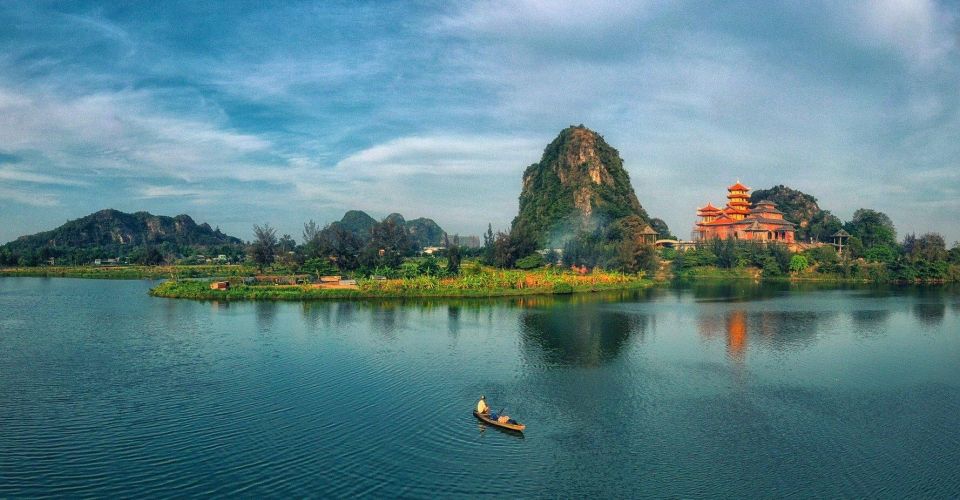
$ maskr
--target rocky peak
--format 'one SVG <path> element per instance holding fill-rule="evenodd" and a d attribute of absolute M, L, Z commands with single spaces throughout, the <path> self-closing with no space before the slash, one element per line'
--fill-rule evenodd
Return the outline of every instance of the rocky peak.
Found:
<path fill-rule="evenodd" d="M 520 213 L 514 221 L 514 229 L 530 232 L 540 243 L 553 245 L 575 231 L 593 229 L 630 215 L 635 215 L 647 222 L 649 218 L 637 199 L 618 151 L 605 142 L 602 136 L 582 125 L 567 127 L 547 146 L 540 161 L 528 167 L 524 174 L 522 191 L 520 197 Z"/>

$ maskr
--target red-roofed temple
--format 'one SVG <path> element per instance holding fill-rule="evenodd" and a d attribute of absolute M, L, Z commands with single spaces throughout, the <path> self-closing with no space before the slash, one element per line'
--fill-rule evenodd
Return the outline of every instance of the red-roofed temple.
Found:
<path fill-rule="evenodd" d="M 739 182 L 728 187 L 727 204 L 724 209 L 720 209 L 709 203 L 697 210 L 698 221 L 695 226 L 693 236 L 695 240 L 724 239 L 732 238 L 743 240 L 773 241 L 787 243 L 794 243 L 795 225 L 783 219 L 783 213 L 777 210 L 775 204 L 769 201 L 760 201 L 751 209 L 749 201 L 749 188 Z"/>

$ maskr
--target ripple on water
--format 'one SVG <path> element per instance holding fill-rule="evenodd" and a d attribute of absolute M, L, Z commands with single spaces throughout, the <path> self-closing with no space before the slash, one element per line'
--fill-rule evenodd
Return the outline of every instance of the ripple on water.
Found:
<path fill-rule="evenodd" d="M 960 464 L 958 341 L 955 310 L 917 311 L 909 294 L 865 304 L 863 298 L 835 291 L 796 301 L 781 295 L 700 303 L 686 291 L 616 304 L 549 302 L 520 306 L 511 301 L 372 306 L 361 304 L 235 304 L 213 309 L 210 304 L 149 299 L 142 284 L 69 281 L 49 295 L 23 280 L 16 286 L 32 299 L 0 292 L 0 334 L 0 475 L 0 496 L 348 496 L 475 497 L 480 491 L 508 497 L 575 496 L 957 496 Z M 523 437 L 480 423 L 469 412 L 480 392 L 529 426 Z M 831 382 L 855 375 L 870 385 Z M 904 360 L 924 360 L 905 371 Z M 728 355 L 735 341 L 742 354 Z M 925 336 L 910 336 L 920 326 Z"/>

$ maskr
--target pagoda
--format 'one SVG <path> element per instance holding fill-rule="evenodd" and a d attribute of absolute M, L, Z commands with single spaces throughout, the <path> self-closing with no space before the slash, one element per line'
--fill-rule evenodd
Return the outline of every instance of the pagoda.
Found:
<path fill-rule="evenodd" d="M 750 189 L 739 181 L 728 187 L 727 202 L 725 208 L 721 210 L 710 203 L 697 209 L 697 220 L 692 234 L 695 240 L 726 239 L 730 238 L 744 240 L 788 243 L 794 243 L 795 225 L 783 218 L 783 213 L 778 210 L 773 202 L 764 200 L 751 207 L 749 200 Z"/>

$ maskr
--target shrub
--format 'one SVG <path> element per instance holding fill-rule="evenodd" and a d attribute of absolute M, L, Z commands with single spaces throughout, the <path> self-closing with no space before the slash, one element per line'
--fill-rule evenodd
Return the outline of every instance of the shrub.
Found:
<path fill-rule="evenodd" d="M 516 261 L 515 266 L 519 269 L 525 270 L 534 269 L 542 266 L 545 264 L 545 260 L 543 256 L 539 253 L 533 253 Z"/>
<path fill-rule="evenodd" d="M 790 260 L 789 269 L 791 272 L 798 273 L 805 271 L 808 268 L 809 264 L 806 258 L 802 255 L 793 255 Z"/>

